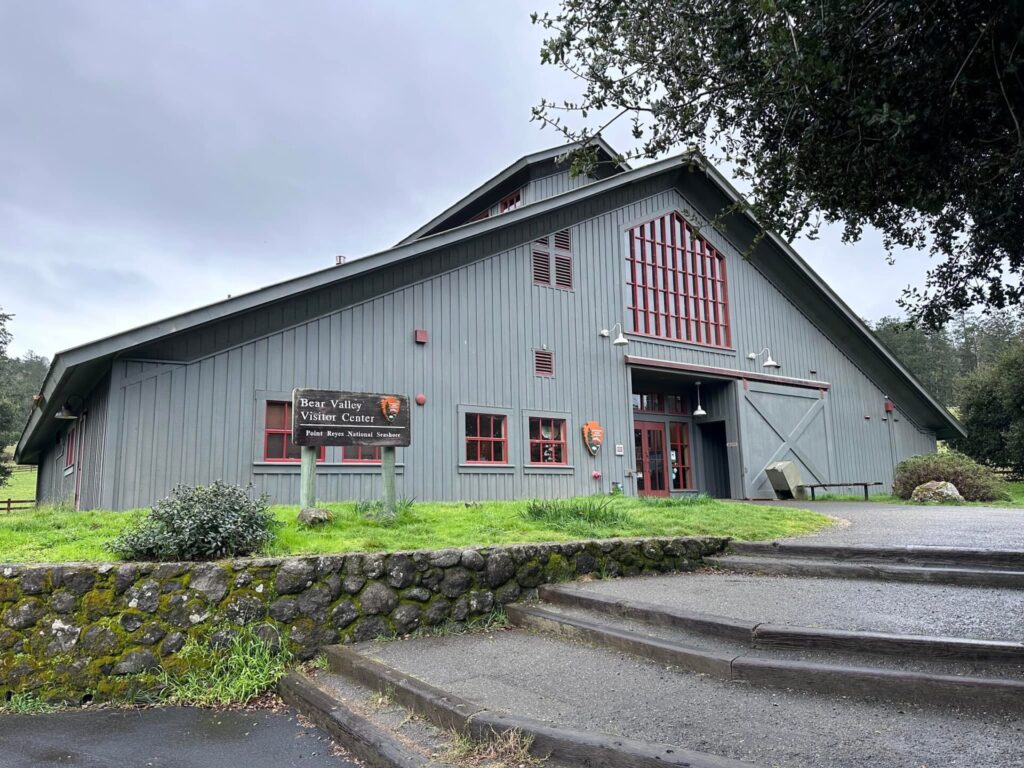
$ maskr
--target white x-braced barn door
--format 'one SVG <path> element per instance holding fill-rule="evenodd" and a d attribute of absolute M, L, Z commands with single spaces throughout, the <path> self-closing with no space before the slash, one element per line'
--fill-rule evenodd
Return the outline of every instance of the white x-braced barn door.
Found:
<path fill-rule="evenodd" d="M 743 396 L 740 404 L 742 453 L 744 458 L 744 481 L 745 495 L 750 498 L 773 498 L 774 494 L 765 473 L 766 466 L 779 461 L 793 461 L 798 466 L 802 480 L 807 483 L 830 482 L 831 449 L 828 419 L 828 400 L 825 390 L 751 382 L 747 382 L 742 390 Z"/>

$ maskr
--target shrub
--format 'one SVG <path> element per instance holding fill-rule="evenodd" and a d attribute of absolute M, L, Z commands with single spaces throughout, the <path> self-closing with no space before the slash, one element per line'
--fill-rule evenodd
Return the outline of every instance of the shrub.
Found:
<path fill-rule="evenodd" d="M 191 637 L 177 655 L 176 660 L 179 671 L 164 671 L 162 676 L 163 694 L 172 703 L 197 706 L 244 705 L 276 684 L 285 673 L 291 656 L 269 624 L 255 629 L 249 626 L 226 628 L 211 632 L 208 636 Z M 265 636 L 271 632 L 271 643 Z"/>
<path fill-rule="evenodd" d="M 1024 478 L 1024 378 L 1019 374 L 1024 366 L 1024 345 L 1018 345 L 1007 353 L 993 366 L 979 370 L 958 384 L 959 415 L 968 435 L 955 441 L 955 447 L 984 465 L 1010 470 L 1015 478 Z"/>
<path fill-rule="evenodd" d="M 910 499 L 915 488 L 923 483 L 933 481 L 944 481 L 952 483 L 967 501 L 990 501 L 1010 498 L 1005 485 L 992 471 L 964 455 L 954 451 L 916 456 L 900 462 L 896 468 L 893 491 L 899 498 Z"/>
<path fill-rule="evenodd" d="M 252 554 L 260 551 L 270 543 L 276 523 L 268 507 L 265 494 L 253 499 L 246 489 L 216 481 L 208 486 L 177 486 L 170 496 L 158 502 L 149 513 L 141 518 L 107 545 L 109 549 L 124 559 L 143 560 L 207 560 Z"/>

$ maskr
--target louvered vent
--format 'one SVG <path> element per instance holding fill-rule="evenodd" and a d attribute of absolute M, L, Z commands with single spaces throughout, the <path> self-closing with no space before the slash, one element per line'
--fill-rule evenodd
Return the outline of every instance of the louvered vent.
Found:
<path fill-rule="evenodd" d="M 532 261 L 533 279 L 534 283 L 544 285 L 550 285 L 551 281 L 551 271 L 549 253 L 545 250 L 534 248 L 532 256 Z"/>
<path fill-rule="evenodd" d="M 573 288 L 573 262 L 571 246 L 571 236 L 568 229 L 552 234 L 552 236 L 535 239 L 532 252 L 533 283 L 569 290 Z"/>
<path fill-rule="evenodd" d="M 568 289 L 572 289 L 573 285 L 573 277 L 572 260 L 571 256 L 556 254 L 554 258 L 555 266 L 555 286 L 559 288 Z"/>
<path fill-rule="evenodd" d="M 535 375 L 545 377 L 554 377 L 554 365 L 553 352 L 546 350 L 534 350 L 534 357 Z"/>

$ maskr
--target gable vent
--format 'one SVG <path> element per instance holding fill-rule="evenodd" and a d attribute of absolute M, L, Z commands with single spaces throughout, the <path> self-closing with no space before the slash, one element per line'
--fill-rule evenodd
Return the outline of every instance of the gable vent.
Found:
<path fill-rule="evenodd" d="M 551 271 L 549 254 L 546 250 L 542 250 L 535 248 L 532 255 L 532 270 L 534 283 L 544 285 L 550 285 L 551 279 Z"/>
<path fill-rule="evenodd" d="M 534 284 L 569 290 L 573 289 L 573 262 L 570 230 L 564 230 L 547 237 L 543 237 L 534 241 L 532 252 L 532 272 Z"/>
<path fill-rule="evenodd" d="M 546 350 L 534 350 L 534 361 L 535 375 L 545 377 L 554 377 L 554 365 L 553 352 Z"/>

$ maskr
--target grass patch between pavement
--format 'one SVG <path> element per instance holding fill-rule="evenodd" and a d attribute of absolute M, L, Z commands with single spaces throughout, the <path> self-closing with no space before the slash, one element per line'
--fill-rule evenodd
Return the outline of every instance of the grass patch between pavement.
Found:
<path fill-rule="evenodd" d="M 308 529 L 296 523 L 298 506 L 274 506 L 273 511 L 280 524 L 267 554 L 282 555 L 383 551 L 640 536 L 727 536 L 747 540 L 762 540 L 814 532 L 829 524 L 827 517 L 807 510 L 774 507 L 710 499 L 705 497 L 649 500 L 629 497 L 585 497 L 555 501 L 416 502 L 403 508 L 393 521 L 359 515 L 354 502 L 323 504 L 334 512 L 334 520 L 321 528 Z M 45 562 L 108 561 L 115 558 L 104 546 L 137 516 L 140 512 L 76 511 L 59 507 L 42 507 L 31 510 L 0 515 L 0 562 Z"/>

